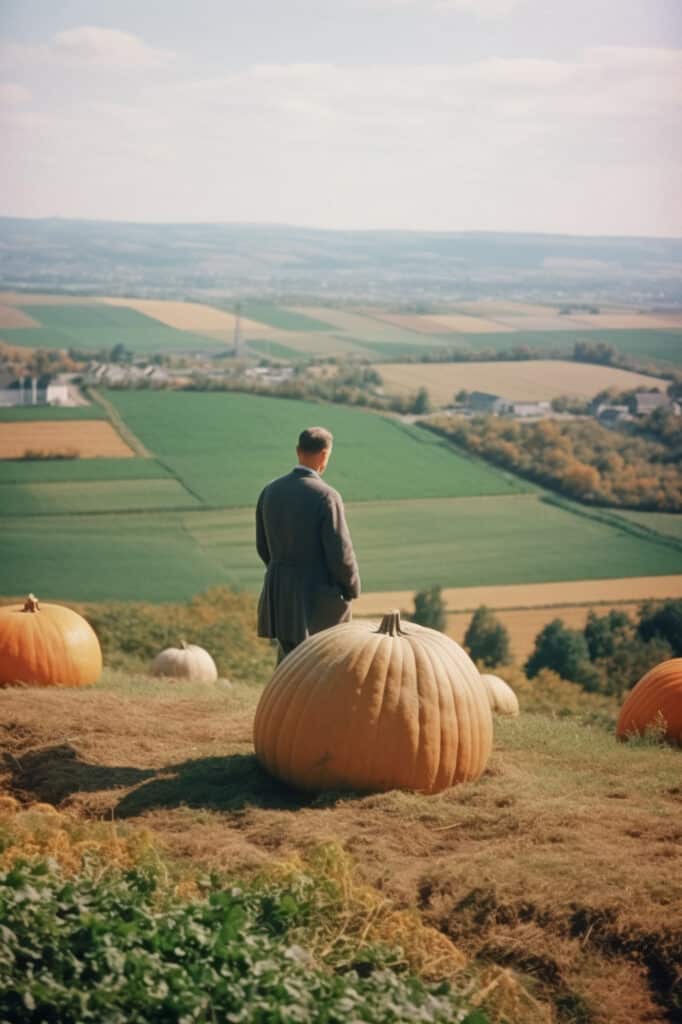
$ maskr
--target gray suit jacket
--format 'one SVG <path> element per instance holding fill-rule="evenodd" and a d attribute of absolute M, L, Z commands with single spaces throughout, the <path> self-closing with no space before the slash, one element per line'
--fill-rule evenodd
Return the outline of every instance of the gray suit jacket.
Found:
<path fill-rule="evenodd" d="M 360 595 L 360 577 L 340 495 L 323 481 L 317 472 L 298 465 L 292 472 L 273 481 L 264 488 L 258 500 L 256 512 L 256 536 L 258 553 L 267 567 L 258 608 L 258 632 L 260 636 L 275 637 L 285 645 L 297 645 L 310 634 L 351 619 L 350 600 Z"/>

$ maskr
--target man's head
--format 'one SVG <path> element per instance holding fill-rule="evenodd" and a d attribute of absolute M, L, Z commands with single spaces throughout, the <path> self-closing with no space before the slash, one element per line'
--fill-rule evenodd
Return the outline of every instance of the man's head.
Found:
<path fill-rule="evenodd" d="M 299 437 L 296 451 L 299 463 L 322 474 L 326 467 L 332 451 L 333 439 L 331 432 L 322 427 L 310 427 L 302 431 Z"/>

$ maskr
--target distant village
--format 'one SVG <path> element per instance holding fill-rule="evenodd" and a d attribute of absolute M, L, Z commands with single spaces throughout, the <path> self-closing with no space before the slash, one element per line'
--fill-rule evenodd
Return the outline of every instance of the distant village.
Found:
<path fill-rule="evenodd" d="M 250 366 L 226 369 L 202 362 L 188 366 L 176 367 L 142 359 L 136 359 L 129 362 L 91 360 L 76 371 L 48 373 L 19 372 L 9 364 L 0 365 L 0 407 L 35 406 L 73 406 L 89 404 L 83 391 L 89 387 L 164 389 L 202 386 L 220 386 L 221 382 L 240 378 L 259 389 L 274 388 L 291 380 L 298 370 L 293 366 L 282 364 Z M 571 414 L 557 412 L 550 401 L 513 401 L 494 393 L 474 391 L 458 395 L 456 404 L 443 411 L 451 415 L 499 415 L 521 419 L 572 418 Z M 634 391 L 627 403 L 593 402 L 587 414 L 607 427 L 645 416 L 660 408 L 668 409 L 675 415 L 681 415 L 680 404 L 663 391 Z M 413 415 L 409 419 L 421 418 Z"/>

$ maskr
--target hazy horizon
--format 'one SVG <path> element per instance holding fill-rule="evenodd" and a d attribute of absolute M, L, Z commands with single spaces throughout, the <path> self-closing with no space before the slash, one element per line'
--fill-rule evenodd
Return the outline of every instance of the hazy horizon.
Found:
<path fill-rule="evenodd" d="M 159 13 L 130 0 L 69 0 L 57 7 L 43 0 L 4 0 L 0 14 L 0 128 L 6 141 L 0 184 L 0 216 L 139 223 L 278 225 L 323 230 L 514 233 L 592 237 L 681 238 L 682 232 L 682 10 L 676 0 L 583 0 L 336 0 L 254 0 L 246 10 L 234 0 L 203 0 L 192 7 L 170 0 Z"/>
<path fill-rule="evenodd" d="M 258 228 L 276 228 L 315 232 L 367 234 L 382 233 L 425 235 L 508 235 L 586 239 L 650 240 L 673 241 L 682 241 L 682 234 L 635 235 L 618 233 L 608 234 L 580 232 L 571 232 L 477 229 L 423 229 L 419 228 L 325 227 L 318 224 L 300 224 L 283 221 L 198 220 L 186 219 L 163 220 L 96 217 L 66 217 L 59 215 L 27 216 L 0 214 L 0 220 L 39 221 L 63 221 L 90 224 L 106 224 L 138 226 L 164 226 Z"/>

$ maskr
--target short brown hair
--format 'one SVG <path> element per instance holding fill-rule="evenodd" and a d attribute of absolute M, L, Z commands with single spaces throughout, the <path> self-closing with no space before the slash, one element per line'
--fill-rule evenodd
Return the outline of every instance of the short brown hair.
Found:
<path fill-rule="evenodd" d="M 333 435 L 325 428 L 317 426 L 304 429 L 299 436 L 298 443 L 298 449 L 305 453 L 312 454 L 317 454 L 332 446 L 333 442 Z"/>

